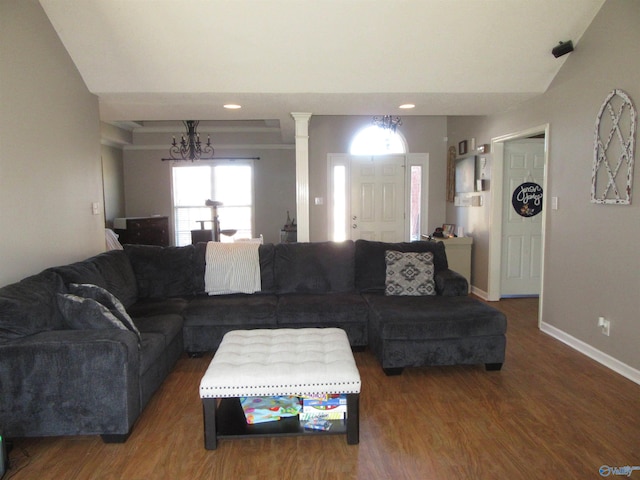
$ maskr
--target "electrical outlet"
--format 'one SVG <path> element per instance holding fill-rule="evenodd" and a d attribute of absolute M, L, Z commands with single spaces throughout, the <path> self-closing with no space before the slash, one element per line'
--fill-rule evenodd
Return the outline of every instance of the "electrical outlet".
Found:
<path fill-rule="evenodd" d="M 599 317 L 598 320 L 598 325 L 601 329 L 603 335 L 608 336 L 610 336 L 610 321 L 605 319 L 604 317 Z"/>

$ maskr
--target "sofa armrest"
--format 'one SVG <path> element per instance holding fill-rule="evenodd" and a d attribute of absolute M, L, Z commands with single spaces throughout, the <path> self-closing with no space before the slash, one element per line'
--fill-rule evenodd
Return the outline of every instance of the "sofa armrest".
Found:
<path fill-rule="evenodd" d="M 435 273 L 434 278 L 436 285 L 436 290 L 438 295 L 447 296 L 467 296 L 469 287 L 468 282 L 464 276 L 450 269 L 446 269 Z"/>
<path fill-rule="evenodd" d="M 2 388 L 2 401 L 0 405 L 0 422 L 6 436 L 38 436 L 91 434 L 114 435 L 127 435 L 140 412 L 139 366 L 140 360 L 136 336 L 132 332 L 116 329 L 104 330 L 57 330 L 42 332 L 0 344 L 0 384 Z"/>

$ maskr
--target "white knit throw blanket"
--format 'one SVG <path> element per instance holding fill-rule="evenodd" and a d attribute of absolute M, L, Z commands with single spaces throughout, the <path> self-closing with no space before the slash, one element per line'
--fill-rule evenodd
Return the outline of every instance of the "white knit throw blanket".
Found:
<path fill-rule="evenodd" d="M 259 243 L 236 243 L 208 242 L 206 252 L 205 287 L 205 291 L 210 295 L 218 295 L 234 293 L 254 293 L 261 290 L 261 283 L 259 259 Z"/>

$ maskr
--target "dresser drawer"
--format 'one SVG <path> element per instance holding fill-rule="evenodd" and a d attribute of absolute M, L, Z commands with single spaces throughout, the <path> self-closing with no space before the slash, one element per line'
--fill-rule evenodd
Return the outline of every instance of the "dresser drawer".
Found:
<path fill-rule="evenodd" d="M 114 228 L 114 230 L 119 236 L 119 240 L 121 244 L 141 244 L 150 245 L 169 246 L 169 240 L 168 217 L 137 217 L 133 218 L 126 218 L 116 219 L 113 225 L 126 226 L 126 228 Z"/>

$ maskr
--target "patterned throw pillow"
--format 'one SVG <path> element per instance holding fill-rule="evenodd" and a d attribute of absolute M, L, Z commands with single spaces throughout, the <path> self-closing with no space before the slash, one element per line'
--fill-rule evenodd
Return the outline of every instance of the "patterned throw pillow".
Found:
<path fill-rule="evenodd" d="M 68 287 L 71 294 L 94 300 L 106 307 L 125 327 L 135 333 L 140 343 L 141 337 L 140 332 L 122 304 L 113 294 L 101 287 L 91 284 L 81 284 L 71 283 Z"/>
<path fill-rule="evenodd" d="M 95 300 L 81 297 L 71 294 L 67 294 L 57 293 L 57 299 L 58 305 L 68 326 L 73 329 L 114 329 L 128 330 L 126 326 L 109 311 L 109 309 Z"/>
<path fill-rule="evenodd" d="M 386 270 L 386 282 L 385 295 L 392 296 L 423 296 L 436 294 L 434 276 L 433 252 L 402 252 L 389 250 L 385 252 Z"/>

